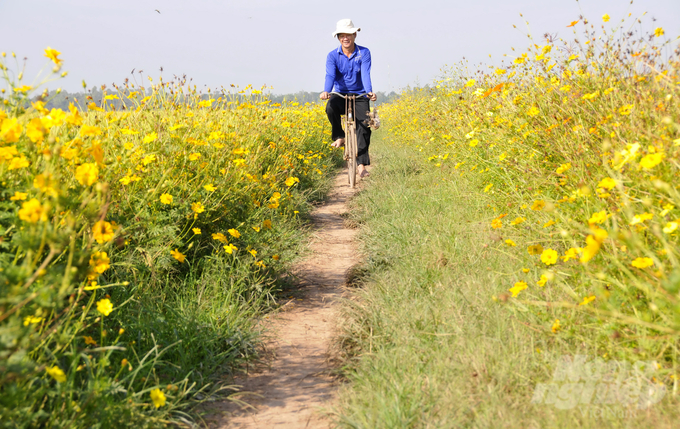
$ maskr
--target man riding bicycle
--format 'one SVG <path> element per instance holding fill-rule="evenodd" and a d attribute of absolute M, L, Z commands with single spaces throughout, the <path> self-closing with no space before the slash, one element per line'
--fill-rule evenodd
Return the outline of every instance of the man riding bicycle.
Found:
<path fill-rule="evenodd" d="M 360 94 L 367 93 L 368 98 L 360 97 L 356 99 L 357 149 L 357 157 L 358 171 L 361 178 L 369 174 L 364 167 L 371 164 L 368 152 L 370 143 L 371 129 L 363 122 L 367 121 L 370 108 L 369 100 L 376 101 L 377 97 L 372 89 L 370 74 L 371 66 L 371 54 L 367 48 L 355 44 L 355 39 L 360 28 L 355 28 L 351 19 L 343 19 L 337 22 L 333 36 L 338 38 L 340 46 L 329 53 L 326 62 L 326 72 L 324 90 L 320 97 L 324 100 L 329 100 L 326 107 L 326 112 L 332 127 L 332 146 L 337 148 L 343 146 L 345 141 L 345 133 L 342 128 L 341 115 L 345 113 L 345 101 L 342 97 L 329 93 L 336 92 L 343 94 Z"/>

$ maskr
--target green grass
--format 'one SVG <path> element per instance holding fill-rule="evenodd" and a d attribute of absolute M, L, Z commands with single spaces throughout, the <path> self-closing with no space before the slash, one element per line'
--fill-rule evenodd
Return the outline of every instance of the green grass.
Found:
<path fill-rule="evenodd" d="M 370 184 L 353 201 L 351 210 L 361 227 L 359 235 L 366 258 L 364 266 L 356 270 L 362 277 L 353 299 L 344 305 L 340 346 L 346 352 L 344 372 L 349 382 L 341 389 L 335 417 L 339 426 L 358 428 L 525 427 L 671 427 L 678 415 L 677 402 L 670 392 L 660 403 L 645 410 L 627 409 L 617 405 L 578 405 L 572 409 L 560 410 L 553 405 L 530 404 L 536 383 L 549 383 L 560 356 L 581 354 L 595 356 L 598 351 L 564 331 L 553 335 L 550 325 L 535 324 L 536 317 L 521 305 L 510 306 L 493 296 L 502 296 L 510 286 L 508 274 L 521 271 L 522 261 L 506 252 L 503 243 L 489 225 L 486 197 L 478 192 L 483 183 L 472 174 L 461 178 L 444 170 L 431 168 L 414 149 L 379 142 L 372 147 L 376 163 Z"/>

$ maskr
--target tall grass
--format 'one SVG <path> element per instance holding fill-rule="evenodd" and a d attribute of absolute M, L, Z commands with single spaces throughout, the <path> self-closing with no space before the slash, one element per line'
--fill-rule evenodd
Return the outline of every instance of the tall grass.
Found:
<path fill-rule="evenodd" d="M 250 87 L 233 95 L 225 91 L 217 100 L 200 93 L 181 80 L 152 82 L 148 88 L 128 83 L 106 94 L 101 105 L 91 100 L 75 100 L 68 112 L 45 109 L 45 100 L 29 100 L 35 89 L 14 78 L 8 65 L 1 63 L 7 85 L 0 114 L 0 392 L 1 424 L 11 427 L 155 427 L 170 423 L 191 425 L 197 418 L 191 406 L 228 387 L 229 373 L 253 356 L 257 339 L 252 328 L 253 317 L 274 303 L 271 294 L 283 285 L 278 280 L 296 256 L 309 203 L 321 197 L 330 186 L 326 174 L 337 162 L 324 140 L 323 111 L 319 106 L 270 103 L 259 91 Z M 49 49 L 45 51 L 57 73 L 62 65 L 57 52 Z M 134 105 L 117 111 L 113 102 L 124 98 Z"/>
<path fill-rule="evenodd" d="M 679 295 L 680 267 L 678 263 L 680 119 L 677 107 L 679 77 L 678 49 L 660 27 L 650 34 L 642 34 L 633 19 L 611 25 L 608 16 L 596 24 L 582 18 L 568 25 L 580 33 L 571 40 L 536 40 L 525 53 L 513 54 L 509 65 L 471 72 L 464 63 L 448 72 L 430 88 L 413 90 L 382 110 L 392 152 L 418 161 L 383 160 L 388 171 L 358 200 L 357 207 L 367 228 L 368 282 L 359 304 L 352 307 L 344 340 L 350 355 L 363 358 L 349 361 L 352 389 L 343 396 L 339 421 L 351 427 L 449 427 L 459 425 L 561 427 L 574 424 L 596 426 L 601 423 L 588 412 L 560 412 L 551 406 L 530 404 L 536 384 L 549 382 L 561 356 L 587 355 L 611 362 L 656 362 L 653 376 L 640 381 L 668 393 L 661 403 L 626 420 L 604 419 L 632 426 L 648 423 L 670 426 L 675 416 L 678 371 Z"/>

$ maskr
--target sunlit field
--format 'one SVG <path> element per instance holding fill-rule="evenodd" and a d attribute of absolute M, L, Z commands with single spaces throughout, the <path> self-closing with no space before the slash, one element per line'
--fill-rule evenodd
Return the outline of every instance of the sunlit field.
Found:
<path fill-rule="evenodd" d="M 533 406 L 536 384 L 549 382 L 562 357 L 586 356 L 595 365 L 620 362 L 645 363 L 633 381 L 642 396 L 605 402 L 647 410 L 625 421 L 632 426 L 646 421 L 663 426 L 674 420 L 665 411 L 677 409 L 680 319 L 680 185 L 680 109 L 680 53 L 676 37 L 658 27 L 645 34 L 635 17 L 616 22 L 608 16 L 565 23 L 564 40 L 548 35 L 531 38 L 528 50 L 509 52 L 502 67 L 473 67 L 465 62 L 448 70 L 429 87 L 412 89 L 381 110 L 387 132 L 381 165 L 386 179 L 375 180 L 376 193 L 360 196 L 355 208 L 359 223 L 366 223 L 367 285 L 359 304 L 348 306 L 342 345 L 349 350 L 350 385 L 343 397 L 337 420 L 348 427 L 452 427 L 456 426 L 559 427 L 601 424 L 578 413 L 558 414 L 553 399 Z M 583 396 L 581 404 L 590 405 L 600 400 Z"/>
<path fill-rule="evenodd" d="M 677 105 L 680 94 L 679 55 L 660 27 L 652 34 L 629 33 L 625 22 L 609 30 L 599 29 L 601 22 L 572 22 L 570 26 L 584 29 L 573 43 L 545 40 L 524 52 L 514 54 L 509 67 L 475 72 L 466 82 L 459 79 L 469 71 L 455 68 L 430 91 L 421 90 L 405 96 L 386 111 L 394 138 L 414 146 L 428 158 L 431 168 L 442 169 L 442 180 L 453 180 L 466 175 L 476 176 L 480 195 L 489 194 L 488 219 L 483 222 L 498 238 L 495 249 L 524 264 L 525 269 L 507 274 L 507 287 L 490 298 L 536 315 L 533 321 L 552 335 L 594 340 L 614 334 L 616 341 L 602 341 L 600 353 L 609 355 L 644 350 L 652 356 L 667 357 L 668 378 L 675 373 L 676 335 L 680 327 L 680 273 L 678 239 L 680 223 L 679 165 L 680 143 L 680 116 Z M 583 327 L 584 322 L 599 320 L 605 325 Z"/>
<path fill-rule="evenodd" d="M 201 94 L 181 80 L 149 82 L 147 88 L 128 83 L 105 93 L 103 100 L 74 100 L 68 111 L 45 108 L 45 102 L 34 98 L 42 91 L 18 81 L 12 57 L 3 53 L 2 66 L 8 89 L 2 93 L 4 105 L 0 112 L 0 206 L 0 400 L 3 421 L 17 427 L 141 427 L 196 420 L 184 411 L 224 389 L 229 371 L 252 357 L 257 339 L 251 328 L 253 317 L 273 304 L 271 292 L 281 288 L 280 276 L 290 265 L 304 236 L 300 231 L 311 202 L 322 198 L 329 186 L 328 173 L 336 168 L 323 127 L 325 115 L 321 106 L 270 103 L 257 88 Z M 58 52 L 49 48 L 45 52 L 57 74 L 61 66 Z"/>
<path fill-rule="evenodd" d="M 606 16 L 563 23 L 570 37 L 534 36 L 525 50 L 510 52 L 501 66 L 458 64 L 426 88 L 406 89 L 398 100 L 380 107 L 383 128 L 374 134 L 375 167 L 353 201 L 349 216 L 360 229 L 364 263 L 351 272 L 351 285 L 361 285 L 344 305 L 336 340 L 345 380 L 331 414 L 342 427 L 621 427 L 670 427 L 678 418 L 680 307 L 680 52 L 677 35 L 630 16 L 618 21 Z M 275 306 L 276 293 L 286 288 L 292 262 L 304 251 L 306 222 L 311 203 L 324 199 L 341 156 L 332 154 L 323 104 L 272 103 L 261 90 L 250 86 L 202 93 L 182 79 L 129 83 L 104 90 L 102 100 L 74 99 L 68 110 L 48 109 L 41 85 L 28 85 L 14 54 L 2 54 L 0 66 L 5 83 L 0 119 L 0 420 L 12 427 L 153 427 L 201 423 L 196 404 L 226 397 L 233 373 L 257 356 L 257 318 Z M 538 383 L 549 383 L 559 364 L 588 355 L 591 380 L 611 363 L 644 364 L 619 371 L 630 390 L 559 392 L 539 397 Z M 577 405 L 616 405 L 621 410 L 598 420 L 591 408 L 573 411 Z M 50 48 L 44 51 L 55 78 L 61 73 L 60 52 Z M 553 405 L 574 399 L 569 410 Z"/>

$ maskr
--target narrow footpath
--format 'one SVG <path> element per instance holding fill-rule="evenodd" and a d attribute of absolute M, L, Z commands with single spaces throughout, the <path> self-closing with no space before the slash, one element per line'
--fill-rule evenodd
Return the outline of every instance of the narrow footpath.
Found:
<path fill-rule="evenodd" d="M 251 368 L 248 376 L 237 379 L 235 383 L 243 386 L 236 397 L 249 405 L 228 400 L 213 410 L 220 416 L 211 426 L 217 428 L 329 428 L 330 421 L 322 409 L 329 406 L 335 394 L 337 383 L 330 374 L 332 367 L 329 361 L 329 350 L 335 329 L 337 299 L 343 294 L 347 271 L 359 261 L 354 240 L 355 230 L 346 228 L 342 214 L 347 212 L 347 200 L 356 192 L 347 185 L 347 171 L 336 175 L 334 186 L 327 202 L 315 209 L 312 214 L 314 229 L 310 255 L 293 270 L 300 281 L 298 296 L 284 305 L 281 311 L 264 321 L 266 333 L 265 344 L 266 356 L 257 367 Z"/>

